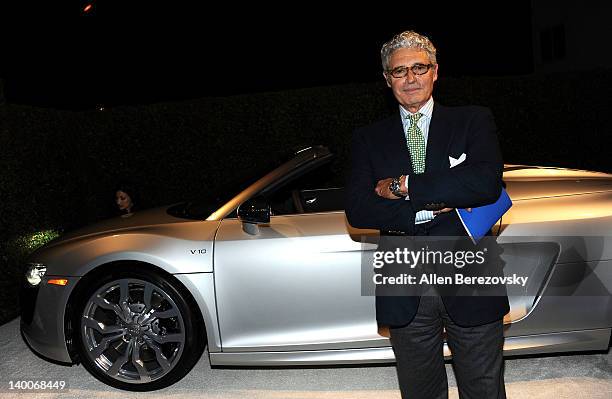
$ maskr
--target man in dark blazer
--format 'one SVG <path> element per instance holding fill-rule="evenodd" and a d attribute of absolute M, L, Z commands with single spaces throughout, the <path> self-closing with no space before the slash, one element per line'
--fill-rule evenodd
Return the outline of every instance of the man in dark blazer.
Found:
<path fill-rule="evenodd" d="M 458 107 L 445 107 L 433 101 L 432 94 L 438 71 L 435 49 L 429 39 L 415 32 L 405 31 L 384 44 L 381 51 L 384 78 L 400 105 L 399 112 L 389 118 L 356 130 L 352 140 L 352 159 L 346 213 L 349 223 L 356 228 L 380 229 L 382 235 L 389 233 L 413 236 L 466 236 L 466 232 L 454 209 L 476 207 L 495 202 L 500 195 L 503 164 L 493 116 L 487 108 L 474 106 Z M 448 390 L 443 354 L 443 329 L 452 353 L 460 398 L 505 398 L 503 374 L 503 317 L 509 310 L 507 296 L 442 296 L 435 294 L 416 296 L 376 296 L 376 315 L 379 325 L 390 327 L 390 336 L 397 363 L 398 378 L 403 398 L 447 398 Z"/>

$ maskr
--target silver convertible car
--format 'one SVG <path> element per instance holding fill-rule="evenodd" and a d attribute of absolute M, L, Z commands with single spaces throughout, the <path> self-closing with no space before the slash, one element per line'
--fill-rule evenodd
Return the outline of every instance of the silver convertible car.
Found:
<path fill-rule="evenodd" d="M 362 262 L 364 254 L 376 250 L 379 231 L 353 229 L 345 220 L 343 190 L 331 184 L 316 186 L 329 175 L 333 156 L 325 146 L 307 148 L 221 205 L 213 208 L 192 201 L 135 213 L 130 216 L 107 220 L 62 236 L 32 254 L 22 290 L 22 333 L 30 347 L 44 357 L 64 364 L 81 363 L 95 378 L 120 389 L 142 391 L 158 389 L 179 381 L 196 363 L 207 346 L 212 366 L 294 366 L 394 362 L 389 340 L 375 321 L 375 297 L 362 293 Z M 493 229 L 503 250 L 504 273 L 529 276 L 528 284 L 508 291 L 512 311 L 505 318 L 505 355 L 516 355 L 608 349 L 612 326 L 612 174 L 545 167 L 506 165 L 503 179 L 514 204 Z"/>

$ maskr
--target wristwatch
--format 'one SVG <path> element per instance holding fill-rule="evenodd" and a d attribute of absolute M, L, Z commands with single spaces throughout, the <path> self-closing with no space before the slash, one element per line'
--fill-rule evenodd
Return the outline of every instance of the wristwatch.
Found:
<path fill-rule="evenodd" d="M 393 177 L 392 181 L 389 186 L 389 190 L 396 196 L 399 197 L 406 197 L 407 194 L 402 193 L 401 190 L 401 178 L 402 176 L 394 178 Z"/>

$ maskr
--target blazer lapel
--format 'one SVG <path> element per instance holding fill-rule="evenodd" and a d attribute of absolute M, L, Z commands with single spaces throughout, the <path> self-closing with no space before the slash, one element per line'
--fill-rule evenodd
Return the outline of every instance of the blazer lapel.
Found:
<path fill-rule="evenodd" d="M 425 172 L 449 168 L 448 152 L 448 148 L 451 142 L 453 131 L 448 120 L 445 116 L 446 108 L 435 102 L 430 123 L 426 151 L 426 161 Z"/>

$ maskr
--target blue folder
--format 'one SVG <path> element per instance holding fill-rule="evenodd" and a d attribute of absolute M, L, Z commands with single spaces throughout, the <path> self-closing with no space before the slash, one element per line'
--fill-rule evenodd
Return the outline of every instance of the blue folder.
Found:
<path fill-rule="evenodd" d="M 504 188 L 503 187 L 500 196 L 496 202 L 488 205 L 472 208 L 472 212 L 469 212 L 465 209 L 456 209 L 458 216 L 471 239 L 476 244 L 497 222 L 510 208 L 512 205 L 512 201 Z"/>

